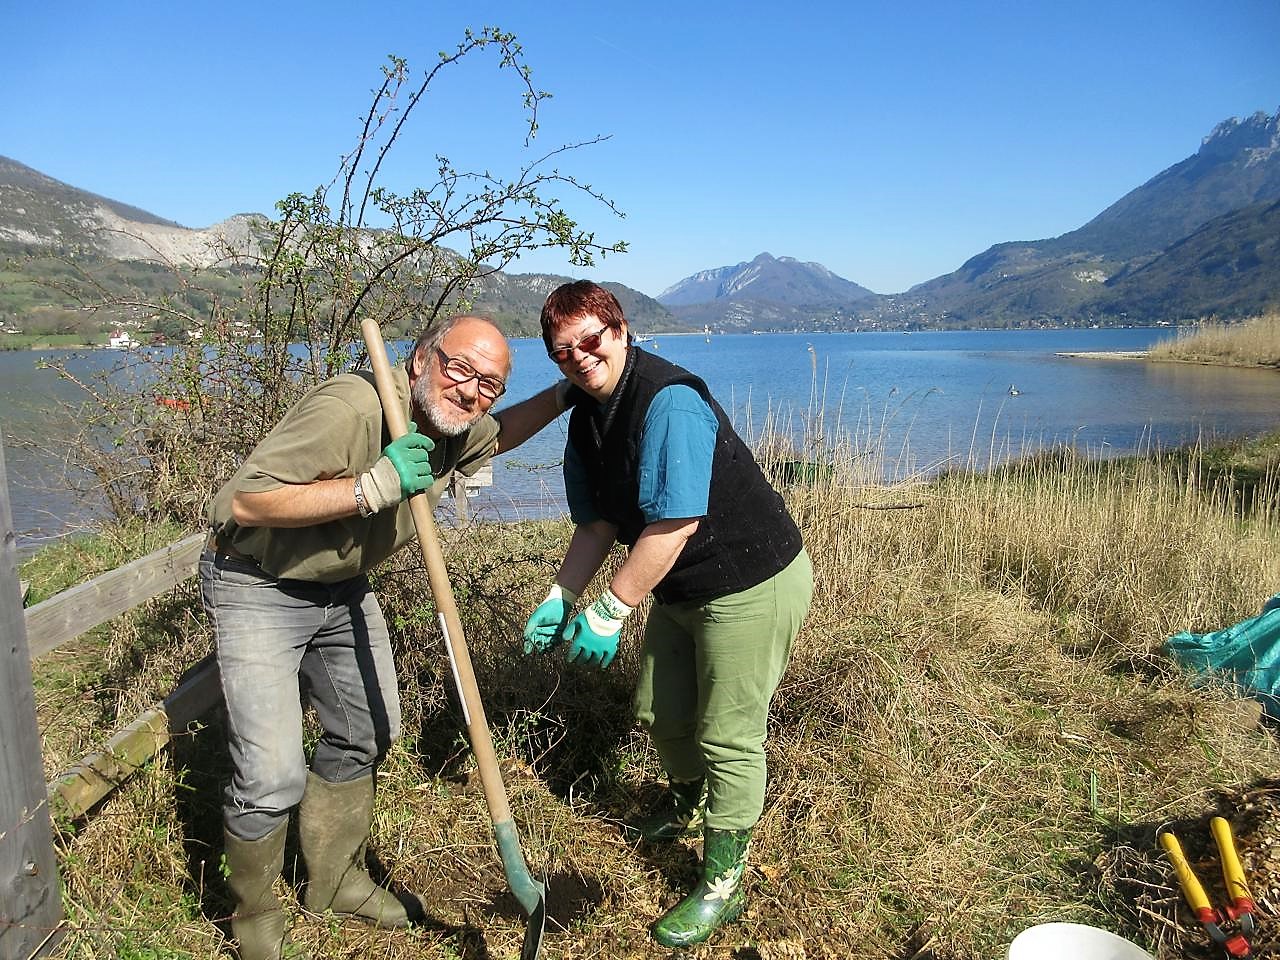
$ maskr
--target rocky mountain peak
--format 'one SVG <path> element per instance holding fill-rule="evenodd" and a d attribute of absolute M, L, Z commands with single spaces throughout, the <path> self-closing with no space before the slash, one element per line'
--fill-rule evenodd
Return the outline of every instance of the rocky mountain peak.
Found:
<path fill-rule="evenodd" d="M 1233 117 L 1219 123 L 1203 140 L 1198 153 L 1201 157 L 1222 158 L 1245 154 L 1247 163 L 1257 162 L 1270 156 L 1280 149 L 1280 110 L 1274 115 L 1269 115 L 1262 110 L 1245 119 Z"/>
<path fill-rule="evenodd" d="M 688 277 L 661 293 L 657 301 L 669 307 L 694 307 L 712 304 L 736 304 L 735 310 L 749 302 L 769 305 L 780 320 L 791 310 L 838 309 L 874 296 L 871 291 L 837 275 L 821 264 L 804 262 L 792 257 L 776 257 L 763 251 L 748 262 L 701 271 Z"/>

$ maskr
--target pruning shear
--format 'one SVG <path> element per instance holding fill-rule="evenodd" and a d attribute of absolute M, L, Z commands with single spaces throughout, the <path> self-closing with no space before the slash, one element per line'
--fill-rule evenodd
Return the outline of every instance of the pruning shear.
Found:
<path fill-rule="evenodd" d="M 1254 934 L 1256 927 L 1254 916 L 1255 905 L 1247 886 L 1228 820 L 1215 816 L 1210 823 L 1211 832 L 1218 848 L 1224 882 L 1230 903 L 1219 910 L 1212 906 L 1201 884 L 1189 864 L 1175 835 L 1167 831 L 1160 834 L 1160 840 L 1172 863 L 1187 901 L 1214 941 L 1222 946 L 1232 958 L 1249 958 L 1253 951 L 1247 938 Z M 1228 920 L 1238 923 L 1239 931 L 1230 934 L 1222 928 Z"/>

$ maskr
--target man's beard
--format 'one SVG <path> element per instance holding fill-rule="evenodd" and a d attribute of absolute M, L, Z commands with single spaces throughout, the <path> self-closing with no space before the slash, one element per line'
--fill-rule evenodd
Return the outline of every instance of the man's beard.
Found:
<path fill-rule="evenodd" d="M 412 391 L 414 404 L 417 411 L 421 413 L 431 429 L 443 437 L 454 437 L 463 433 L 478 421 L 483 414 L 477 405 L 476 409 L 469 414 L 445 400 L 435 401 L 430 394 L 430 384 L 425 376 L 417 380 Z"/>

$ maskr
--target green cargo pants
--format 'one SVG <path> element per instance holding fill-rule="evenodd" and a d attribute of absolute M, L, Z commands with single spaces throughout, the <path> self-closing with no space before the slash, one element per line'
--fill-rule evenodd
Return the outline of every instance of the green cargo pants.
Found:
<path fill-rule="evenodd" d="M 721 831 L 752 828 L 762 814 L 766 779 L 764 744 L 770 702 L 786 667 L 793 641 L 807 612 L 813 591 L 812 567 L 804 550 L 786 569 L 755 587 L 705 603 L 653 604 L 646 626 L 634 706 L 637 719 L 649 731 L 666 773 L 673 779 L 689 781 L 706 776 L 708 789 L 706 824 Z"/>

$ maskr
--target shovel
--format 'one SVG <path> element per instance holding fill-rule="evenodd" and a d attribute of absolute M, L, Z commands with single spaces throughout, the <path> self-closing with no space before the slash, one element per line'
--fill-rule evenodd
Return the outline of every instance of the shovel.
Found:
<path fill-rule="evenodd" d="M 499 853 L 509 887 L 529 918 L 521 953 L 521 960 L 533 960 L 537 957 L 544 932 L 546 912 L 544 884 L 533 879 L 524 859 L 476 682 L 471 661 L 428 500 L 422 493 L 409 498 L 410 506 L 462 706 L 469 738 L 479 771 Z M 394 383 L 385 345 L 378 324 L 368 317 L 361 326 L 389 434 L 393 440 L 408 432 L 406 420 Z"/>

